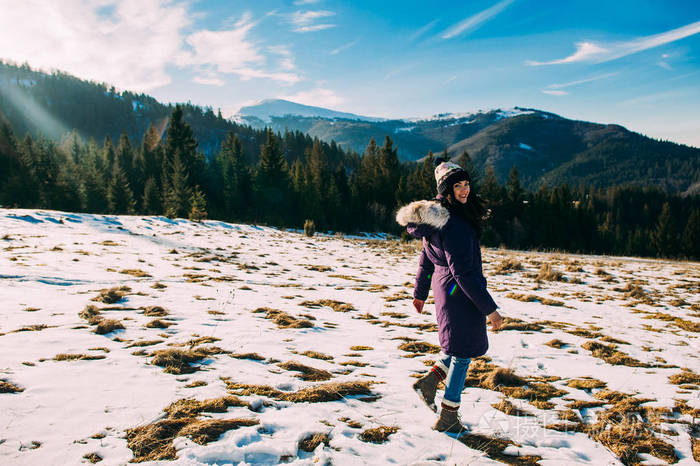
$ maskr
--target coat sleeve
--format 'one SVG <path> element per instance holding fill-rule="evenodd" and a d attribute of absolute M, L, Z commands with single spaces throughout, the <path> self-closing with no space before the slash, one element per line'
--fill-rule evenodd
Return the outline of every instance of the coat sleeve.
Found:
<path fill-rule="evenodd" d="M 498 307 L 487 290 L 481 270 L 477 270 L 478 266 L 474 251 L 479 246 L 473 231 L 468 230 L 466 235 L 462 234 L 464 230 L 447 227 L 444 231 L 443 238 L 443 246 L 448 266 L 452 274 L 463 293 L 469 298 L 481 313 L 485 316 L 495 311 Z"/>
<path fill-rule="evenodd" d="M 425 242 L 424 240 L 419 263 L 418 271 L 415 282 L 414 293 L 414 298 L 424 301 L 427 299 L 431 284 L 432 275 L 434 271 L 434 265 L 431 260 L 427 256 L 425 250 Z"/>

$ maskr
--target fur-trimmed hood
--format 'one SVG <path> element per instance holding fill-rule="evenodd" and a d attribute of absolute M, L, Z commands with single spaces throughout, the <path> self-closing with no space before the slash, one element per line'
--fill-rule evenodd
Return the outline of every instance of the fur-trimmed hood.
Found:
<path fill-rule="evenodd" d="M 396 215 L 396 221 L 402 226 L 406 226 L 410 224 L 419 225 L 426 225 L 438 230 L 443 228 L 447 223 L 450 217 L 449 211 L 438 202 L 431 200 L 420 200 L 411 203 L 400 208 Z"/>

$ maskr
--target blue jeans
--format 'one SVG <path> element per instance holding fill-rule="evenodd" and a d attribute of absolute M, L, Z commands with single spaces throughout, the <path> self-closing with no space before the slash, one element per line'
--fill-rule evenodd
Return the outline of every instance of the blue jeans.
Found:
<path fill-rule="evenodd" d="M 442 402 L 449 406 L 456 407 L 460 406 L 461 394 L 463 390 L 468 368 L 471 361 L 470 358 L 464 358 L 448 355 L 439 361 L 445 368 L 449 368 L 445 381 L 445 391 Z"/>

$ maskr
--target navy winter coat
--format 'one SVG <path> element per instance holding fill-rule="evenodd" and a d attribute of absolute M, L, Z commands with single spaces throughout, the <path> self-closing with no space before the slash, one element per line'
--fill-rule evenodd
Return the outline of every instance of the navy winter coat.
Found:
<path fill-rule="evenodd" d="M 425 301 L 432 283 L 441 349 L 446 354 L 461 357 L 474 357 L 484 355 L 488 348 L 486 325 L 486 316 L 496 310 L 497 306 L 487 290 L 482 268 L 480 245 L 474 229 L 466 219 L 451 213 L 437 201 L 417 201 L 401 208 L 397 214 L 397 220 L 412 236 L 424 239 L 415 285 L 414 298 Z"/>

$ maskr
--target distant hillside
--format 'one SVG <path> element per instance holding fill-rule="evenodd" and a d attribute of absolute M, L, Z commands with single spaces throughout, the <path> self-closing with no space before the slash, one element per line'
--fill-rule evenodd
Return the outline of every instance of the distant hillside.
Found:
<path fill-rule="evenodd" d="M 382 118 L 367 117 L 344 112 L 339 112 L 319 107 L 305 105 L 281 99 L 267 99 L 255 105 L 243 107 L 239 110 L 240 115 L 245 115 L 246 120 L 254 121 L 254 119 L 264 123 L 271 123 L 271 116 L 279 116 L 290 115 L 306 117 L 318 117 L 332 119 L 343 118 L 341 119 L 372 121 L 384 121 Z"/>
<path fill-rule="evenodd" d="M 281 116 L 268 115 L 269 120 L 266 124 L 239 113 L 238 118 L 254 126 L 269 126 L 278 131 L 283 129 L 298 130 L 327 141 L 334 140 L 342 147 L 362 151 L 370 137 L 380 141 L 388 134 L 398 148 L 399 156 L 404 160 L 418 160 L 431 151 L 438 153 L 446 149 L 453 158 L 467 150 L 478 169 L 483 171 L 489 165 L 493 166 L 498 179 L 502 182 L 506 180 L 512 166 L 517 166 L 526 189 L 534 190 L 544 183 L 551 186 L 563 183 L 604 187 L 622 184 L 635 184 L 659 186 L 672 192 L 698 193 L 700 181 L 700 149 L 664 141 L 658 141 L 630 131 L 618 125 L 608 125 L 572 120 L 544 111 L 516 107 L 511 110 L 495 110 L 470 114 L 443 114 L 425 119 L 370 121 L 285 114 Z"/>
<path fill-rule="evenodd" d="M 19 136 L 29 133 L 35 136 L 41 134 L 51 139 L 59 140 L 67 133 L 74 130 L 85 140 L 92 138 L 101 143 L 108 134 L 115 142 L 124 130 L 133 142 L 139 142 L 151 123 L 160 131 L 164 130 L 174 106 L 162 104 L 149 95 L 132 93 L 128 91 L 118 92 L 107 84 L 85 81 L 61 72 L 49 74 L 33 70 L 27 66 L 16 66 L 0 62 L 0 122 L 9 122 Z M 209 108 L 203 108 L 184 103 L 183 109 L 186 120 L 192 127 L 199 142 L 199 149 L 209 156 L 218 151 L 221 142 L 230 129 L 242 136 L 241 140 L 250 153 L 258 151 L 261 141 L 253 140 L 254 132 L 246 125 L 241 125 L 226 119 Z"/>
<path fill-rule="evenodd" d="M 477 169 L 493 166 L 499 182 L 505 181 L 512 166 L 517 166 L 525 189 L 535 190 L 544 183 L 555 185 L 563 183 L 604 187 L 628 183 L 649 186 L 659 186 L 670 191 L 691 194 L 700 192 L 700 149 L 652 139 L 616 126 L 570 120 L 544 111 L 520 108 L 463 114 L 440 114 L 429 118 L 385 120 L 346 113 L 280 100 L 266 100 L 257 105 L 246 107 L 231 121 L 212 109 L 183 104 L 184 118 L 192 128 L 199 143 L 199 150 L 209 156 L 216 154 L 225 135 L 232 130 L 240 137 L 246 154 L 257 154 L 262 143 L 260 128 L 269 127 L 280 133 L 298 131 L 328 142 L 335 141 L 339 147 L 361 153 L 372 137 L 381 144 L 388 134 L 403 161 L 419 160 L 430 151 L 438 153 L 446 149 L 454 157 L 466 150 L 471 156 Z M 101 143 L 108 134 L 115 142 L 124 130 L 133 142 L 139 142 L 151 124 L 163 132 L 173 108 L 147 95 L 117 91 L 106 84 L 84 81 L 61 72 L 48 74 L 0 62 L 0 121 L 9 123 L 17 135 L 40 134 L 58 141 L 73 129 L 85 140 L 92 138 Z"/>

